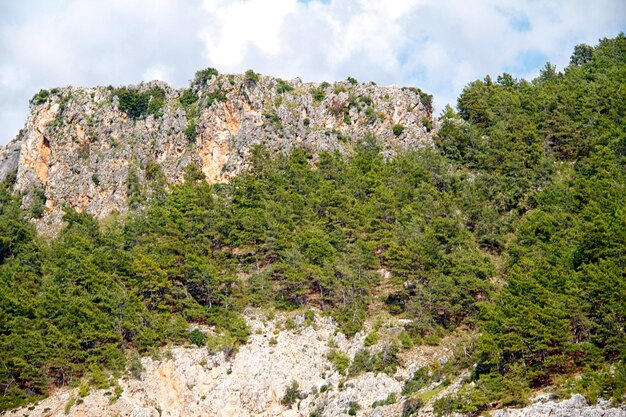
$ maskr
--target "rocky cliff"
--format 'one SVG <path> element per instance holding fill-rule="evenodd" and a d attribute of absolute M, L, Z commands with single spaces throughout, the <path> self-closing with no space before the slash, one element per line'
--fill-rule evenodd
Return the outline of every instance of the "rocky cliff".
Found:
<path fill-rule="evenodd" d="M 31 100 L 31 113 L 24 127 L 15 139 L 0 151 L 0 181 L 15 175 L 15 190 L 23 194 L 23 205 L 31 210 L 40 230 L 50 234 L 59 226 L 65 204 L 103 219 L 112 212 L 124 212 L 150 194 L 152 181 L 157 175 L 167 185 L 181 181 L 186 167 L 195 163 L 211 182 L 226 181 L 249 166 L 251 149 L 260 143 L 274 152 L 285 151 L 299 145 L 314 152 L 327 151 L 351 152 L 356 142 L 375 136 L 386 153 L 432 144 L 430 131 L 432 119 L 429 96 L 414 88 L 380 87 L 372 83 L 360 84 L 353 79 L 333 84 L 304 83 L 297 79 L 286 81 L 249 72 L 244 75 L 220 75 L 206 69 L 198 72 L 189 89 L 174 89 L 159 81 L 121 88 L 105 87 L 83 88 L 68 87 L 43 90 Z"/>

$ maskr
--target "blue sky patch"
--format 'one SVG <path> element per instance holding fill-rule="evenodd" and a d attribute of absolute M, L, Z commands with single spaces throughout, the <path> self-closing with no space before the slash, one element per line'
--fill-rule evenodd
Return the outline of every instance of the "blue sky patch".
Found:
<path fill-rule="evenodd" d="M 540 51 L 534 50 L 525 51 L 518 54 L 516 61 L 511 65 L 506 67 L 505 72 L 516 74 L 524 74 L 535 71 L 539 68 L 543 67 L 549 60 L 548 56 Z"/>
<path fill-rule="evenodd" d="M 528 17 L 522 12 L 518 12 L 510 9 L 506 9 L 499 7 L 495 8 L 499 13 L 507 18 L 509 24 L 515 31 L 520 32 L 526 32 L 531 30 L 532 26 L 530 21 Z"/>

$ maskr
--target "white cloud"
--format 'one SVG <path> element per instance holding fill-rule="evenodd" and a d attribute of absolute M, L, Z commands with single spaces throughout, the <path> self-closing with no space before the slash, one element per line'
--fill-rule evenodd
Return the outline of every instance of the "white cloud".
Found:
<path fill-rule="evenodd" d="M 158 64 L 148 68 L 143 74 L 141 78 L 145 81 L 158 80 L 168 82 L 171 80 L 171 75 L 173 71 L 171 67 L 164 65 Z"/>
<path fill-rule="evenodd" d="M 265 54 L 275 55 L 281 52 L 281 47 L 279 35 L 286 17 L 296 9 L 296 0 L 274 0 L 270 2 L 262 0 L 233 1 L 223 0 L 205 0 L 203 9 L 210 15 L 207 21 L 212 23 L 207 25 L 200 33 L 200 37 L 204 40 L 209 61 L 218 62 L 227 67 L 241 62 L 245 57 L 245 53 L 249 45 L 253 45 Z"/>
<path fill-rule="evenodd" d="M 184 86 L 198 68 L 213 66 L 224 72 L 242 72 L 249 68 L 268 74 L 288 78 L 299 77 L 307 81 L 334 81 L 353 76 L 360 80 L 385 84 L 414 85 L 434 94 L 439 110 L 446 103 L 454 104 L 456 97 L 467 83 L 488 73 L 495 77 L 506 70 L 518 78 L 535 76 L 547 59 L 561 69 L 567 64 L 574 45 L 581 43 L 597 44 L 598 38 L 614 36 L 626 27 L 626 2 L 618 0 L 558 0 L 547 2 L 528 0 L 512 0 L 505 3 L 495 0 L 469 1 L 461 0 L 401 0 L 385 2 L 377 0 L 340 0 L 300 2 L 296 0 L 81 0 L 24 0 L 19 2 L 0 2 L 0 144 L 9 141 L 24 123 L 28 99 L 41 88 L 65 85 L 127 84 L 157 78 L 178 86 Z"/>

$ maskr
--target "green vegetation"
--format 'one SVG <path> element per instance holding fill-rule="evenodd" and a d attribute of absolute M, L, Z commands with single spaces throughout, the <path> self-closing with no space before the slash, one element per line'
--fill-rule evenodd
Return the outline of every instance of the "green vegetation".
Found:
<path fill-rule="evenodd" d="M 222 91 L 218 89 L 218 90 L 210 92 L 206 94 L 206 99 L 207 107 L 209 107 L 215 102 L 225 102 L 227 99 L 226 93 Z"/>
<path fill-rule="evenodd" d="M 292 91 L 293 87 L 286 81 L 280 78 L 276 78 L 276 87 L 277 93 L 281 94 Z"/>
<path fill-rule="evenodd" d="M 41 89 L 31 100 L 32 103 L 37 104 L 42 104 L 47 101 L 48 98 L 50 94 L 49 90 Z"/>
<path fill-rule="evenodd" d="M 191 88 L 187 88 L 189 89 L 185 89 L 183 93 L 179 99 L 180 104 L 185 108 L 189 107 L 198 101 L 198 97 L 193 91 Z"/>
<path fill-rule="evenodd" d="M 120 111 L 124 112 L 132 119 L 137 119 L 151 115 L 155 117 L 159 117 L 163 114 L 162 110 L 165 100 L 165 90 L 160 87 L 153 87 L 142 93 L 123 87 L 114 90 L 113 95 L 117 96 L 119 100 L 118 107 Z"/>
<path fill-rule="evenodd" d="M 342 353 L 335 349 L 332 349 L 326 356 L 333 365 L 339 374 L 346 375 L 348 369 L 350 365 L 350 358 L 346 355 Z"/>
<path fill-rule="evenodd" d="M 373 372 L 377 373 L 382 372 L 393 375 L 397 369 L 398 363 L 397 351 L 398 352 L 397 346 L 391 344 L 387 344 L 379 351 L 375 353 L 370 353 L 367 349 L 363 349 L 356 353 L 352 361 L 349 371 L 349 375 L 357 375 L 363 372 Z"/>
<path fill-rule="evenodd" d="M 550 385 L 582 371 L 586 382 L 575 383 L 567 392 L 581 392 L 594 402 L 598 393 L 617 402 L 623 401 L 626 376 L 622 371 L 626 357 L 626 336 L 623 325 L 626 320 L 626 282 L 624 275 L 626 264 L 626 220 L 624 216 L 626 177 L 626 129 L 623 121 L 626 114 L 626 100 L 623 94 L 626 71 L 626 38 L 622 33 L 616 39 L 603 39 L 596 48 L 576 47 L 571 65 L 559 74 L 549 63 L 533 82 L 515 80 L 507 74 L 500 76 L 495 84 L 490 78 L 469 84 L 459 99 L 460 122 L 451 114 L 443 122 L 439 144 L 445 155 L 481 173 L 477 181 L 493 199 L 476 207 L 473 228 L 482 244 L 497 251 L 505 250 L 508 258 L 503 273 L 507 281 L 492 304 L 484 304 L 481 309 L 481 337 L 479 361 L 473 376 L 476 384 L 439 403 L 440 410 L 479 413 L 495 400 L 504 405 L 524 404 L 530 390 Z M 515 233 L 507 246 L 497 234 L 502 228 Z"/>
<path fill-rule="evenodd" d="M 428 132 L 432 131 L 433 127 L 431 120 L 428 117 L 424 116 L 421 121 L 423 126 L 426 128 L 427 132 Z"/>
<path fill-rule="evenodd" d="M 190 142 L 194 142 L 198 133 L 196 127 L 199 117 L 198 104 L 199 98 L 193 91 L 191 87 L 185 90 L 179 99 L 180 104 L 184 107 L 187 124 L 184 133 L 185 138 Z M 208 93 L 208 103 L 209 107 L 215 100 L 225 100 L 224 94 L 216 96 L 215 93 Z"/>
<path fill-rule="evenodd" d="M 395 392 L 391 392 L 385 400 L 381 400 L 377 401 L 374 402 L 371 407 L 374 408 L 380 406 L 391 405 L 396 403 L 397 401 L 397 395 Z"/>
<path fill-rule="evenodd" d="M 0 185 L 0 392 L 0 411 L 44 397 L 52 385 L 68 385 L 84 379 L 97 386 L 127 368 L 138 374 L 137 357 L 169 343 L 195 343 L 231 356 L 248 335 L 240 312 L 247 306 L 292 310 L 312 306 L 335 318 L 342 331 L 349 336 L 361 331 L 372 302 L 408 322 L 394 343 L 386 343 L 380 351 L 360 350 L 352 361 L 335 349 L 328 356 L 338 371 L 352 375 L 367 371 L 394 373 L 400 348 L 419 343 L 437 344 L 458 326 L 480 331 L 480 340 L 442 366 L 419 370 L 404 388 L 403 415 L 413 415 L 432 395 L 474 364 L 471 383 L 434 404 L 439 414 L 455 411 L 478 414 L 495 405 L 523 405 L 532 391 L 554 385 L 559 396 L 580 391 L 592 402 L 601 396 L 621 402 L 626 388 L 626 132 L 626 36 L 602 40 L 596 48 L 576 47 L 571 64 L 561 73 L 548 63 L 535 81 L 516 80 L 507 74 L 470 83 L 458 99 L 458 111 L 445 109 L 434 149 L 421 149 L 384 160 L 376 137 L 349 138 L 354 151 L 349 157 L 323 151 L 316 158 L 306 149 L 294 148 L 290 154 L 274 154 L 260 146 L 250 151 L 250 169 L 227 184 L 208 184 L 195 164 L 187 167 L 184 182 L 164 192 L 162 173 L 156 164 L 146 163 L 147 180 L 144 185 L 132 163 L 128 175 L 128 204 L 139 209 L 113 224 L 101 225 L 91 217 L 67 209 L 65 229 L 51 242 L 42 242 L 26 218 L 35 213 L 25 213 L 6 185 Z M 120 92 L 130 118 L 144 117 L 159 93 Z M 287 388 L 285 404 L 291 406 L 301 396 L 296 383 Z M 188 330 L 192 323 L 217 327 L 213 336 Z M 378 118 L 370 103 L 351 96 L 347 108 L 363 106 Z M 193 108 L 199 104 L 189 95 L 181 105 Z M 433 391 L 417 392 L 435 382 Z M 366 344 L 378 343 L 373 332 Z M 389 278 L 377 273 L 381 268 L 389 272 Z M 123 352 L 137 352 L 126 359 Z"/>
<path fill-rule="evenodd" d="M 184 134 L 186 139 L 190 142 L 194 142 L 197 136 L 197 132 L 195 120 L 191 119 L 193 120 L 188 121 L 187 127 L 185 129 Z"/>
<path fill-rule="evenodd" d="M 360 409 L 360 405 L 356 402 L 354 401 L 350 401 L 348 405 L 348 407 L 347 414 L 351 416 L 355 416 L 357 415 L 357 411 Z"/>
<path fill-rule="evenodd" d="M 248 69 L 245 73 L 245 79 L 249 82 L 253 83 L 257 83 L 260 79 L 260 74 L 256 73 L 251 69 Z"/>
<path fill-rule="evenodd" d="M 312 89 L 311 90 L 311 94 L 313 98 L 314 102 L 318 103 L 322 101 L 323 101 L 326 96 L 326 94 L 325 89 L 320 86 L 320 87 Z"/>
<path fill-rule="evenodd" d="M 272 112 L 268 113 L 264 113 L 264 118 L 272 124 L 273 128 L 277 130 L 282 129 L 282 123 L 279 115 L 275 112 Z"/>
<path fill-rule="evenodd" d="M 423 402 L 420 398 L 416 398 L 414 399 L 410 399 L 406 401 L 403 405 L 403 407 L 401 416 L 404 417 L 408 417 L 413 415 L 418 412 L 419 409 L 423 407 L 424 403 Z"/>
<path fill-rule="evenodd" d="M 34 188 L 32 194 L 32 202 L 30 208 L 31 215 L 35 218 L 41 218 L 43 215 L 45 210 L 46 198 L 44 191 L 38 188 Z"/>
<path fill-rule="evenodd" d="M 208 80 L 215 76 L 219 74 L 218 70 L 212 67 L 197 71 L 195 74 L 194 80 L 194 84 L 198 84 L 202 85 L 206 84 Z"/>
<path fill-rule="evenodd" d="M 199 347 L 206 345 L 207 341 L 207 337 L 202 331 L 198 329 L 195 329 L 190 332 L 188 336 L 191 343 Z"/>
<path fill-rule="evenodd" d="M 405 128 L 403 125 L 397 124 L 395 125 L 393 125 L 392 129 L 393 133 L 395 136 L 399 136 L 404 132 Z"/>
<path fill-rule="evenodd" d="M 301 398 L 302 394 L 299 388 L 299 385 L 297 381 L 293 380 L 290 385 L 286 387 L 285 392 L 281 400 L 281 404 L 290 408 L 291 408 L 296 401 Z"/>
<path fill-rule="evenodd" d="M 432 114 L 433 108 L 433 96 L 427 93 L 426 93 L 420 89 L 415 87 L 404 87 L 403 89 L 409 90 L 413 92 L 419 96 L 420 100 L 420 102 L 424 107 L 428 114 Z"/>

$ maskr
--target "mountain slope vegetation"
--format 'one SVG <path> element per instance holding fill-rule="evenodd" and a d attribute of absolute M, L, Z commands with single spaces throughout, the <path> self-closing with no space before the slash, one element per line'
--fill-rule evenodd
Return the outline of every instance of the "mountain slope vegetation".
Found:
<path fill-rule="evenodd" d="M 622 33 L 613 39 L 602 39 L 597 47 L 577 46 L 569 66 L 559 73 L 549 62 L 535 81 L 516 80 L 508 74 L 469 83 L 459 98 L 457 110 L 445 109 L 434 147 L 383 158 L 377 138 L 369 134 L 349 156 L 326 152 L 315 156 L 301 148 L 273 156 L 261 145 L 252 150 L 252 168 L 226 184 L 208 184 L 197 166 L 188 165 L 183 184 L 169 185 L 156 162 L 150 162 L 150 190 L 134 189 L 147 204 L 126 218 L 112 216 L 103 223 L 67 208 L 65 229 L 52 242 L 39 238 L 7 182 L 0 191 L 0 411 L 44 397 L 53 385 L 75 384 L 84 377 L 97 386 L 107 385 L 107 374 L 120 374 L 136 354 L 148 354 L 167 343 L 206 343 L 187 327 L 190 322 L 217 326 L 222 347 L 231 351 L 246 340 L 248 330 L 239 313 L 248 306 L 289 310 L 313 306 L 335 318 L 346 335 L 358 333 L 376 301 L 391 313 L 411 320 L 404 330 L 414 345 L 442 336 L 461 326 L 481 331 L 470 384 L 436 403 L 438 413 L 454 411 L 477 414 L 490 407 L 523 405 L 533 390 L 553 386 L 561 396 L 580 391 L 592 401 L 600 396 L 623 402 L 626 383 L 626 39 Z"/>

